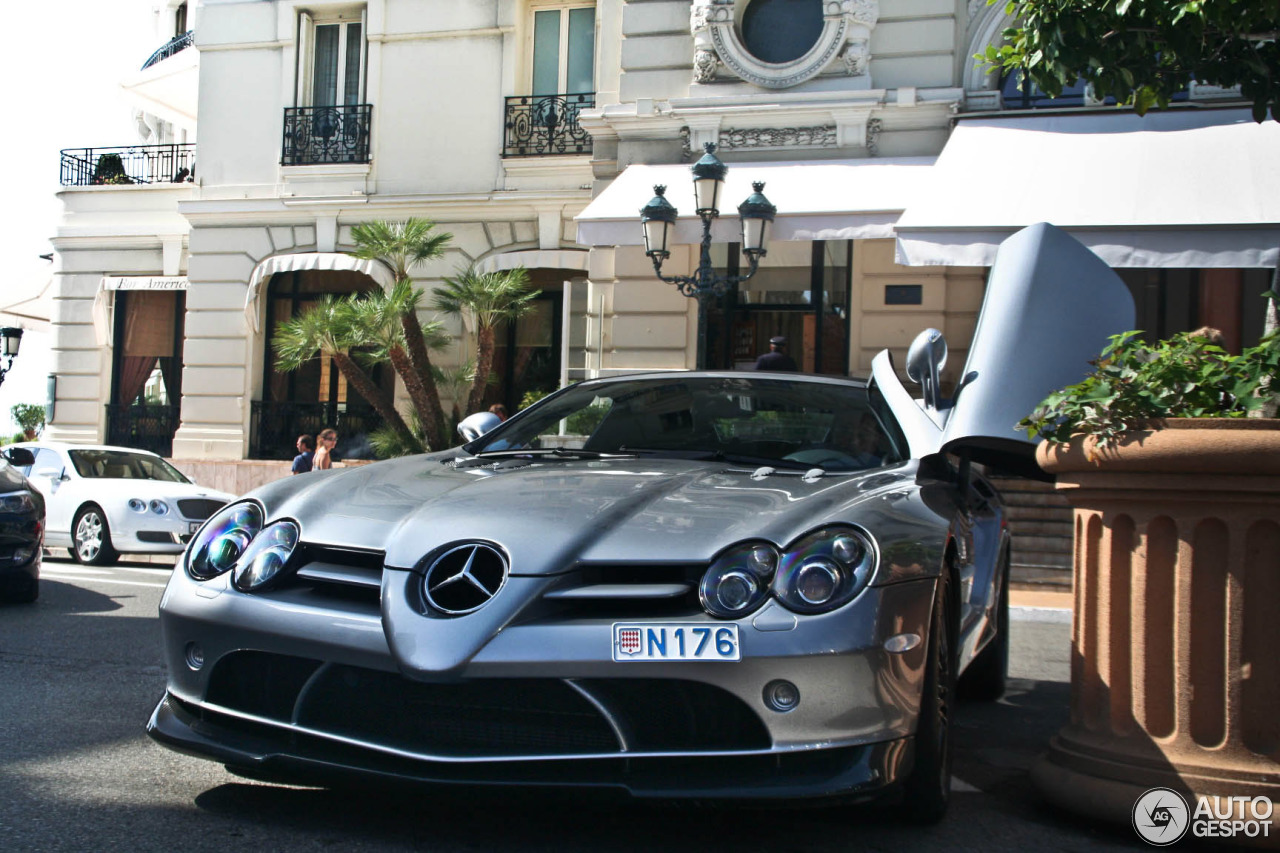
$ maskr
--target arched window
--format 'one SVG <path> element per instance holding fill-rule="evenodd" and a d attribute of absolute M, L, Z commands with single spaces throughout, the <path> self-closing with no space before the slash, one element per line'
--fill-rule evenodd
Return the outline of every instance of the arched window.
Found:
<path fill-rule="evenodd" d="M 376 289 L 379 285 L 365 274 L 352 271 L 300 270 L 275 274 L 267 287 L 266 344 L 262 401 L 255 404 L 250 453 L 253 458 L 293 458 L 296 437 L 301 433 L 315 434 L 328 427 L 337 428 L 341 437 L 338 449 L 338 457 L 359 458 L 364 457 L 362 436 L 382 424 L 370 403 L 350 388 L 331 358 L 321 355 L 294 371 L 282 372 L 275 369 L 275 356 L 270 343 L 279 325 L 309 309 L 325 295 L 342 296 Z M 394 392 L 394 372 L 389 365 L 378 365 L 368 370 L 388 400 Z"/>

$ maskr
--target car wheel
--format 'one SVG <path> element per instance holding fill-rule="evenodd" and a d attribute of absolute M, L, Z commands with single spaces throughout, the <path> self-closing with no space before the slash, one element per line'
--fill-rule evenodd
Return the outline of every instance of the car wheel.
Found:
<path fill-rule="evenodd" d="M 83 508 L 77 513 L 72 527 L 74 546 L 71 550 L 74 557 L 80 563 L 90 565 L 110 565 L 117 562 L 118 554 L 112 546 L 109 527 L 104 513 L 98 506 L 91 504 Z"/>
<path fill-rule="evenodd" d="M 1000 575 L 994 619 L 996 634 L 971 662 L 960 679 L 958 687 L 961 698 L 979 701 L 995 701 L 1003 696 L 1006 689 L 1009 647 L 1009 559 L 1007 550 L 1003 553 L 999 569 Z"/>
<path fill-rule="evenodd" d="M 906 818 L 916 823 L 929 824 L 941 821 L 949 804 L 951 789 L 951 761 L 950 728 L 955 682 L 954 653 L 952 639 L 952 609 L 949 603 L 949 578 L 945 570 L 940 577 L 929 630 L 928 656 L 915 742 L 915 759 L 913 769 L 905 784 L 903 806 Z"/>

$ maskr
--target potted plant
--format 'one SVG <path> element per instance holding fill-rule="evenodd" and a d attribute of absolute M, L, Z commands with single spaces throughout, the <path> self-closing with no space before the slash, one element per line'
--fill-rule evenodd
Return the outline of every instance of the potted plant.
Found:
<path fill-rule="evenodd" d="M 1280 799 L 1280 621 L 1272 614 L 1280 593 L 1280 420 L 1247 416 L 1263 406 L 1280 365 L 1280 335 L 1273 334 L 1238 355 L 1227 354 L 1213 339 L 1212 330 L 1202 330 L 1148 345 L 1135 331 L 1113 337 L 1086 380 L 1050 395 L 1021 425 L 1043 440 L 1036 459 L 1076 509 L 1071 717 L 1032 772 L 1039 787 L 1054 802 L 1085 814 L 1128 822 L 1138 797 L 1153 787 L 1172 788 L 1186 797 L 1188 822 L 1204 796 Z M 1280 836 L 1280 815 L 1271 815 L 1271 844 Z M 1242 799 L 1232 802 L 1236 818 L 1249 820 Z"/>
<path fill-rule="evenodd" d="M 22 432 L 22 441 L 34 441 L 45 424 L 45 407 L 38 404 L 21 403 L 11 406 L 11 418 L 18 425 Z"/>

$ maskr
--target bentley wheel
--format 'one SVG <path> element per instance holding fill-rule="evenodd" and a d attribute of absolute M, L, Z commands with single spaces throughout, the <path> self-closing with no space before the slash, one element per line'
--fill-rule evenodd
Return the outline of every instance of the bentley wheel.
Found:
<path fill-rule="evenodd" d="M 1006 688 L 1009 647 L 1009 559 L 1007 548 L 1003 553 L 999 567 L 1000 579 L 994 616 L 995 635 L 971 662 L 959 680 L 958 691 L 962 698 L 980 701 L 995 701 L 1003 696 Z"/>
<path fill-rule="evenodd" d="M 915 760 L 913 770 L 905 785 L 903 805 L 906 817 L 915 823 L 932 824 L 941 820 L 949 804 L 951 788 L 951 763 L 950 726 L 955 682 L 951 608 L 949 604 L 948 576 L 945 571 L 940 578 L 929 631 L 926 671 L 915 741 Z"/>
<path fill-rule="evenodd" d="M 110 565 L 117 562 L 118 555 L 111 543 L 109 526 L 103 512 L 98 506 L 90 504 L 83 508 L 77 513 L 73 525 L 73 555 L 78 562 L 89 565 Z"/>

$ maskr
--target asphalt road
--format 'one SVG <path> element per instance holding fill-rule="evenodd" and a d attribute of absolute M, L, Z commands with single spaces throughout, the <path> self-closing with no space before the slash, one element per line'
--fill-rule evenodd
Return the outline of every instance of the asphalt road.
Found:
<path fill-rule="evenodd" d="M 1014 623 L 1010 692 L 1000 703 L 960 705 L 956 720 L 955 798 L 949 816 L 936 828 L 902 826 L 877 809 L 792 809 L 601 803 L 499 791 L 342 793 L 265 785 L 235 777 L 218 765 L 168 751 L 147 739 L 142 728 L 164 687 L 156 612 L 168 567 L 143 562 L 92 571 L 64 561 L 46 561 L 40 600 L 34 605 L 0 605 L 0 849 L 7 851 L 395 851 L 584 850 L 795 851 L 1012 849 L 1097 850 L 1144 848 L 1131 830 L 1094 824 L 1049 808 L 1031 787 L 1026 770 L 1067 715 L 1069 625 L 1062 621 L 1030 621 L 1025 610 Z"/>

